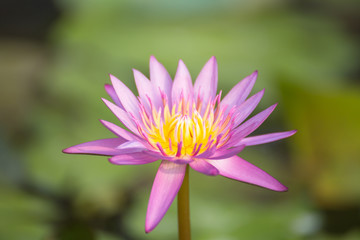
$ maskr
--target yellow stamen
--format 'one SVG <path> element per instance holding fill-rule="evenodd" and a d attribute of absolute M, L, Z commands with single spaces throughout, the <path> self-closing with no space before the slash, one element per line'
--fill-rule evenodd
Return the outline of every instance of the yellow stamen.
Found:
<path fill-rule="evenodd" d="M 199 155 L 203 153 L 207 150 L 216 146 L 224 145 L 229 138 L 230 129 L 231 115 L 225 116 L 223 110 L 216 109 L 213 103 L 207 103 L 203 116 L 200 114 L 202 103 L 198 101 L 196 104 L 181 98 L 178 104 L 174 104 L 170 110 L 169 106 L 164 100 L 164 106 L 157 111 L 153 107 L 149 116 L 145 111 L 141 111 L 143 132 L 146 134 L 146 138 L 150 145 L 153 146 L 164 155 L 173 157 L 184 158 L 190 158 L 195 155 Z"/>

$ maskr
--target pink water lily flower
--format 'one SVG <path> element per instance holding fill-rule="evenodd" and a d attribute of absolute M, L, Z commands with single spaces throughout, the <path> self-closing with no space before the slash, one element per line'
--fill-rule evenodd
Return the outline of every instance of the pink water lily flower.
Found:
<path fill-rule="evenodd" d="M 110 75 L 112 85 L 105 85 L 105 89 L 113 101 L 103 100 L 108 107 L 129 131 L 105 120 L 101 120 L 102 124 L 117 136 L 113 138 L 103 139 L 80 144 L 66 149 L 64 153 L 81 154 L 92 154 L 112 156 L 109 160 L 112 164 L 123 165 L 134 165 L 151 163 L 158 160 L 162 160 L 154 181 L 147 209 L 145 228 L 146 232 L 152 231 L 159 223 L 172 203 L 182 184 L 187 164 L 193 169 L 206 175 L 214 176 L 218 175 L 270 189 L 276 191 L 287 191 L 286 187 L 267 173 L 236 155 L 247 146 L 262 144 L 278 140 L 292 135 L 297 131 L 280 132 L 248 137 L 254 131 L 259 127 L 275 108 L 275 104 L 246 120 L 255 108 L 264 94 L 263 90 L 247 98 L 257 78 L 257 71 L 248 76 L 241 81 L 221 100 L 221 90 L 217 95 L 218 73 L 217 62 L 215 57 L 210 58 L 201 71 L 193 85 L 189 71 L 181 59 L 173 82 L 165 67 L 151 55 L 150 60 L 150 80 L 137 70 L 133 70 L 138 93 L 137 98 L 126 85 L 115 77 Z"/>

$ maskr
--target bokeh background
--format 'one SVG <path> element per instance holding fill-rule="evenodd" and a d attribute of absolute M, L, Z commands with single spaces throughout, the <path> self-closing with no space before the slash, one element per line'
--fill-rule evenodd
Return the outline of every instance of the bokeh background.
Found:
<path fill-rule="evenodd" d="M 360 65 L 360 9 L 358 0 L 291 0 L 244 0 L 152 1 L 84 0 L 70 1 L 32 0 L 0 0 L 0 239 L 9 240 L 35 239 L 58 240 L 84 239 L 108 240 L 177 239 L 176 204 L 172 206 L 158 227 L 150 234 L 143 233 L 147 202 L 158 163 L 142 166 L 117 166 L 109 164 L 106 157 L 62 154 L 61 149 L 83 142 L 113 136 L 97 120 L 118 121 L 99 99 L 106 96 L 103 85 L 110 82 L 107 74 L 112 73 L 135 90 L 131 68 L 135 68 L 148 75 L 148 62 L 150 55 L 155 55 L 174 77 L 178 59 L 183 59 L 194 78 L 212 55 L 217 57 L 219 65 L 219 88 L 226 92 L 240 80 L 257 69 L 260 75 L 252 93 L 266 87 L 266 94 L 256 112 L 278 101 L 278 108 L 256 133 L 299 129 L 294 137 L 274 143 L 246 148 L 240 155 L 270 173 L 290 188 L 288 193 L 278 193 L 219 177 L 209 177 L 190 171 L 191 211 L 193 238 L 202 240 L 271 239 L 349 240 L 360 239 Z"/>

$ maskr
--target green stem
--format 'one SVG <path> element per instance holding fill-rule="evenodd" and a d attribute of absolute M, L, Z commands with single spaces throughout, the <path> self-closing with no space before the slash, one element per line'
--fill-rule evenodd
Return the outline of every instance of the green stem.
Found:
<path fill-rule="evenodd" d="M 185 174 L 183 182 L 181 187 L 178 193 L 178 222 L 179 240 L 191 240 L 190 221 L 189 200 L 189 166 L 187 165 Z"/>

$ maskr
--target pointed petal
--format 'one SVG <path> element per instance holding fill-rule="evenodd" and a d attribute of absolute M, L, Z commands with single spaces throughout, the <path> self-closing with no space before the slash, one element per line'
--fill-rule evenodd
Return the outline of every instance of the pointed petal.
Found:
<path fill-rule="evenodd" d="M 241 139 L 239 143 L 237 144 L 243 144 L 247 146 L 257 145 L 271 142 L 280 140 L 281 139 L 289 137 L 293 135 L 298 131 L 296 130 L 291 130 L 293 131 L 279 132 L 273 133 L 255 136 L 253 136 Z"/>
<path fill-rule="evenodd" d="M 179 159 L 178 157 L 170 156 L 165 156 L 160 152 L 158 152 L 151 150 L 150 151 L 151 147 L 150 145 L 147 149 L 149 150 L 145 152 L 147 154 L 154 157 L 159 159 L 171 161 L 171 162 L 179 164 L 187 164 L 193 161 L 192 159 Z"/>
<path fill-rule="evenodd" d="M 121 108 L 123 108 L 123 107 L 119 99 L 116 94 L 115 89 L 109 84 L 105 84 L 105 89 L 108 94 L 114 102 L 117 105 Z"/>
<path fill-rule="evenodd" d="M 138 118 L 139 118 L 139 109 L 138 105 L 139 103 L 136 97 L 128 87 L 118 79 L 114 76 L 110 74 L 111 81 L 117 95 L 121 103 L 126 111 L 132 114 Z"/>
<path fill-rule="evenodd" d="M 258 104 L 262 98 L 264 93 L 264 88 L 263 90 L 257 93 L 248 99 L 244 102 L 236 109 L 237 115 L 235 118 L 234 125 L 234 127 L 236 127 L 242 122 L 251 114 Z"/>
<path fill-rule="evenodd" d="M 136 83 L 136 86 L 138 90 L 139 95 L 141 99 L 144 103 L 148 103 L 148 99 L 149 97 L 151 101 L 155 106 L 157 110 L 160 105 L 161 101 L 161 99 L 160 97 L 155 95 L 154 89 L 153 86 L 146 76 L 145 76 L 139 71 L 135 69 L 133 69 L 134 78 Z"/>
<path fill-rule="evenodd" d="M 124 151 L 124 154 L 127 153 L 142 152 L 147 150 L 147 148 L 141 142 L 134 140 L 136 141 L 128 141 L 124 143 L 117 147 L 117 149 Z"/>
<path fill-rule="evenodd" d="M 234 156 L 229 158 L 221 160 L 208 160 L 208 162 L 214 166 L 219 170 L 220 174 L 226 177 L 240 181 L 256 185 L 276 191 L 287 191 L 287 187 L 283 185 L 277 180 L 264 171 L 248 162 L 237 156 Z"/>
<path fill-rule="evenodd" d="M 117 155 L 109 159 L 109 162 L 116 165 L 138 165 L 151 163 L 158 160 L 158 159 L 141 152 L 142 153 L 134 153 L 119 155 Z"/>
<path fill-rule="evenodd" d="M 234 132 L 233 136 L 230 140 L 229 143 L 236 144 L 233 146 L 238 146 L 241 139 L 247 136 L 257 129 L 267 118 L 272 112 L 275 108 L 277 104 L 275 104 L 261 112 L 251 118 L 234 130 Z"/>
<path fill-rule="evenodd" d="M 84 143 L 73 146 L 63 150 L 64 153 L 75 154 L 91 154 L 100 155 L 111 156 L 119 154 L 123 153 L 122 152 L 121 150 L 117 149 L 117 146 L 123 144 L 126 140 L 122 138 L 110 138 L 108 139 L 102 139 Z"/>
<path fill-rule="evenodd" d="M 210 59 L 204 66 L 198 76 L 195 82 L 194 87 L 194 94 L 196 100 L 200 95 L 204 103 L 202 107 L 206 107 L 207 103 L 215 97 L 217 89 L 218 77 L 218 70 L 216 58 L 214 56 L 210 58 Z"/>
<path fill-rule="evenodd" d="M 108 129 L 116 135 L 121 137 L 125 139 L 130 141 L 135 140 L 135 139 L 140 140 L 140 138 L 134 135 L 128 131 L 112 123 L 105 120 L 100 120 L 101 123 Z"/>
<path fill-rule="evenodd" d="M 147 154 L 157 158 L 159 159 L 171 161 L 174 161 L 174 157 L 170 156 L 164 156 L 161 152 L 153 151 L 155 150 L 150 150 L 146 152 L 148 153 Z"/>
<path fill-rule="evenodd" d="M 150 77 L 152 84 L 153 84 L 155 93 L 160 96 L 159 91 L 159 89 L 167 95 L 170 102 L 171 98 L 172 80 L 169 74 L 163 65 L 157 61 L 157 60 L 154 56 L 150 56 Z"/>
<path fill-rule="evenodd" d="M 245 78 L 232 88 L 230 91 L 224 98 L 221 102 L 221 106 L 223 107 L 227 106 L 228 109 L 235 105 L 239 106 L 247 97 L 250 93 L 255 83 L 258 73 L 256 70 L 255 72 Z"/>
<path fill-rule="evenodd" d="M 107 106 L 114 114 L 127 128 L 133 132 L 133 133 L 138 134 L 138 131 L 135 125 L 134 126 L 134 122 L 129 116 L 129 114 L 116 105 L 111 102 L 107 100 L 102 98 L 102 99 Z"/>
<path fill-rule="evenodd" d="M 178 164 L 163 160 L 156 175 L 151 192 L 146 216 L 145 230 L 147 233 L 151 231 L 156 227 L 163 217 L 173 201 L 178 192 L 180 188 L 185 174 L 186 164 Z"/>
<path fill-rule="evenodd" d="M 215 145 L 209 149 L 205 150 L 204 152 L 200 154 L 195 156 L 197 158 L 203 159 L 207 159 L 208 157 L 213 156 L 217 149 L 216 145 Z"/>
<path fill-rule="evenodd" d="M 186 66 L 182 60 L 180 60 L 178 66 L 176 74 L 174 80 L 172 91 L 172 102 L 174 103 L 178 103 L 182 94 L 185 99 L 189 100 L 193 99 L 193 89 L 191 77 L 189 72 Z"/>
<path fill-rule="evenodd" d="M 207 158 L 209 159 L 222 159 L 231 157 L 240 153 L 245 147 L 245 145 L 239 145 L 239 146 L 232 148 L 220 151 L 215 152 L 215 154 L 210 157 Z"/>
<path fill-rule="evenodd" d="M 206 175 L 213 176 L 215 176 L 219 174 L 219 171 L 212 165 L 206 161 L 202 159 L 196 159 L 189 164 L 191 168 L 192 168 L 197 171 Z"/>

